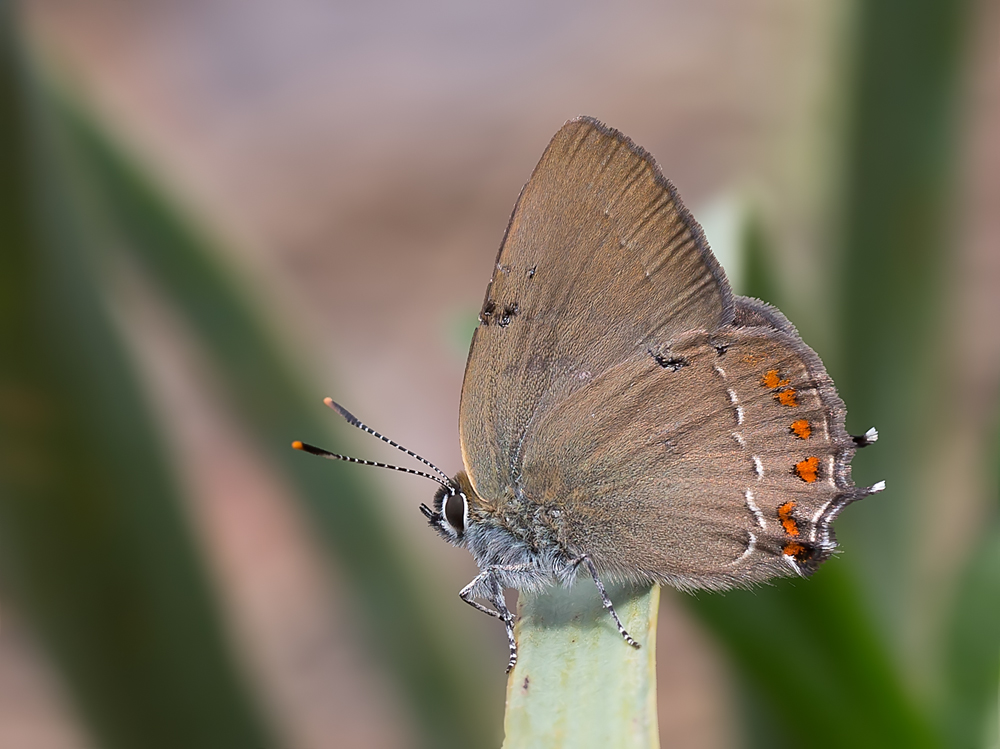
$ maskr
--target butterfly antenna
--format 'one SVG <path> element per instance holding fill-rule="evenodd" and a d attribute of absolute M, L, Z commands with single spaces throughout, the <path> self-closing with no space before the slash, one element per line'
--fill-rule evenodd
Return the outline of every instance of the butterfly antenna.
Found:
<path fill-rule="evenodd" d="M 419 476 L 435 481 L 452 492 L 454 487 L 450 480 L 446 481 L 435 475 L 419 470 L 392 465 L 375 461 L 366 460 L 334 453 L 300 441 L 295 441 L 291 444 L 293 448 L 325 459 L 338 460 L 365 465 L 394 470 Z"/>
<path fill-rule="evenodd" d="M 448 486 L 452 486 L 450 477 L 429 461 L 405 447 L 388 438 L 364 424 L 352 414 L 329 397 L 325 397 L 324 403 L 344 418 L 350 424 L 376 437 L 390 445 L 412 457 L 431 468 L 446 481 Z"/>

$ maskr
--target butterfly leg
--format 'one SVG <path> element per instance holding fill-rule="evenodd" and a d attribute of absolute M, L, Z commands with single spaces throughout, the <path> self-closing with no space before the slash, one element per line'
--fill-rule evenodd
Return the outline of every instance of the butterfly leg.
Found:
<path fill-rule="evenodd" d="M 517 654 L 516 643 L 514 635 L 514 617 L 507 608 L 503 594 L 502 587 L 494 573 L 493 579 L 494 605 L 502 615 L 508 640 L 510 656 L 506 671 L 508 674 L 513 668 L 517 659 Z"/>
<path fill-rule="evenodd" d="M 484 606 L 474 599 L 479 598 L 487 599 L 492 603 L 494 599 L 493 588 L 494 573 L 492 568 L 483 572 L 475 578 L 459 592 L 460 598 L 474 608 L 488 615 L 503 620 L 503 616 L 499 611 Z"/>
<path fill-rule="evenodd" d="M 612 602 L 607 594 L 604 586 L 598 575 L 597 569 L 589 556 L 584 555 L 575 561 L 575 565 L 584 564 L 590 573 L 598 589 L 604 607 L 611 615 L 615 623 L 620 634 L 627 643 L 635 648 L 640 648 L 639 643 L 634 640 L 623 626 L 615 610 Z"/>
<path fill-rule="evenodd" d="M 482 612 L 499 619 L 504 622 L 508 640 L 510 655 L 509 661 L 506 671 L 509 673 L 516 663 L 517 657 L 516 643 L 514 636 L 514 617 L 507 607 L 503 595 L 503 589 L 498 576 L 499 571 L 507 568 L 495 567 L 490 567 L 475 578 L 464 588 L 459 593 L 462 600 Z M 481 598 L 490 602 L 496 609 L 491 609 L 479 603 L 475 598 Z"/>

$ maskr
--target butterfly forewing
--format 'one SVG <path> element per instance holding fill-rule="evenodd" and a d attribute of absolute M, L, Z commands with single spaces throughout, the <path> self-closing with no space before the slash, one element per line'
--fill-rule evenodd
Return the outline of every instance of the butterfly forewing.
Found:
<path fill-rule="evenodd" d="M 513 490 L 528 425 L 596 376 L 656 340 L 693 329 L 714 329 L 733 320 L 733 304 L 730 289 L 700 230 L 649 156 L 624 136 L 589 118 L 569 122 L 554 137 L 518 200 L 499 253 L 470 352 L 462 394 L 460 426 L 464 462 L 476 491 L 487 501 L 505 498 Z"/>

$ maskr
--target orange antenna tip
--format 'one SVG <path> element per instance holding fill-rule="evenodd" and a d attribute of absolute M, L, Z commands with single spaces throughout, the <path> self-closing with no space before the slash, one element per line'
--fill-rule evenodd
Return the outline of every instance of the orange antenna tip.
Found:
<path fill-rule="evenodd" d="M 333 408 L 334 404 L 334 402 L 332 398 L 328 396 L 323 399 L 324 404 L 328 406 L 329 407 Z"/>
<path fill-rule="evenodd" d="M 299 450 L 303 450 L 304 446 L 302 442 L 297 440 L 292 442 L 292 445 L 293 449 Z"/>

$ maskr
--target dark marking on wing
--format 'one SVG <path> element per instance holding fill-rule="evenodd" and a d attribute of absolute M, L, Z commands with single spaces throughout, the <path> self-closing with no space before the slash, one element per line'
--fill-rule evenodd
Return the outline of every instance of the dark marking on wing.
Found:
<path fill-rule="evenodd" d="M 496 309 L 496 305 L 493 301 L 488 299 L 485 303 L 480 314 L 480 321 L 485 325 L 489 325 L 492 319 Z"/>
<path fill-rule="evenodd" d="M 677 371 L 683 367 L 688 365 L 688 361 L 684 357 L 674 356 L 666 356 L 653 352 L 651 349 L 649 352 L 660 367 L 673 371 Z"/>
<path fill-rule="evenodd" d="M 511 305 L 506 305 L 497 323 L 502 328 L 507 327 L 518 313 L 519 311 L 519 304 L 516 302 Z"/>

